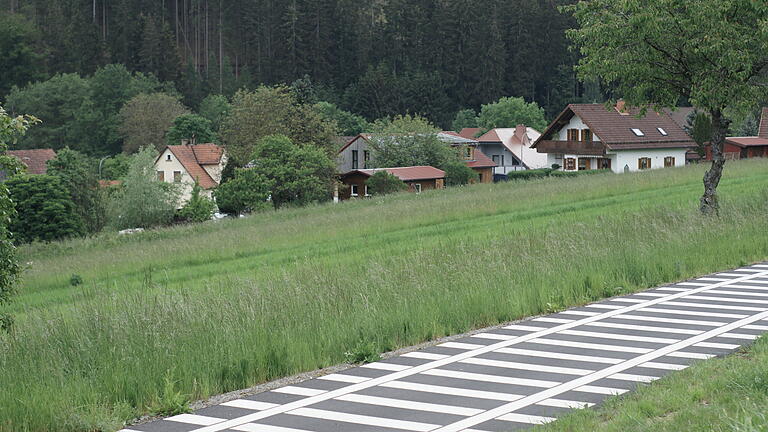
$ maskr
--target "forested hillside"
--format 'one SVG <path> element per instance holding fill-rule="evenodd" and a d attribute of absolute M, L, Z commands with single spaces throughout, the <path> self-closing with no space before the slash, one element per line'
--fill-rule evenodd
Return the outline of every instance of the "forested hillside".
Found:
<path fill-rule="evenodd" d="M 58 73 L 76 73 L 85 79 L 106 64 L 124 64 L 129 71 L 155 75 L 160 81 L 171 83 L 181 94 L 185 105 L 196 110 L 207 94 L 220 93 L 231 96 L 239 87 L 288 83 L 308 75 L 321 98 L 370 119 L 407 112 L 424 114 L 440 126 L 448 127 L 456 112 L 465 108 L 476 109 L 503 96 L 517 96 L 539 103 L 550 117 L 567 104 L 584 96 L 584 86 L 577 83 L 572 71 L 576 55 L 568 50 L 564 30 L 572 26 L 571 18 L 559 12 L 557 7 L 573 0 L 0 0 L 0 98 L 6 98 L 13 85 L 22 87 L 33 81 L 45 80 Z"/>

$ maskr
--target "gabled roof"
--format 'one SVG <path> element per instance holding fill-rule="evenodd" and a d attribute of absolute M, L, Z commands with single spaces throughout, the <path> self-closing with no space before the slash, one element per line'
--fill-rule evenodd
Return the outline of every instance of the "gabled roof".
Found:
<path fill-rule="evenodd" d="M 27 172 L 30 174 L 46 174 L 47 170 L 47 162 L 56 157 L 55 151 L 51 149 L 31 149 L 29 150 L 11 150 L 7 151 L 8 155 L 13 156 L 20 160 L 27 168 Z"/>
<path fill-rule="evenodd" d="M 366 140 L 370 140 L 372 135 L 368 134 L 363 134 L 361 133 L 356 136 L 352 137 L 343 137 L 346 138 L 344 139 L 349 138 L 337 153 L 340 154 L 354 142 L 358 139 L 360 138 Z"/>
<path fill-rule="evenodd" d="M 643 117 L 638 117 L 640 110 L 636 108 L 628 108 L 621 112 L 612 107 L 608 108 L 603 104 L 569 104 L 549 126 L 533 146 L 535 148 L 539 141 L 549 140 L 576 115 L 581 119 L 608 149 L 675 148 L 694 147 L 695 143 L 681 127 L 665 112 L 658 113 L 650 109 Z M 641 131 L 643 135 L 639 136 L 633 132 L 633 128 Z M 663 130 L 667 135 L 662 134 L 659 129 Z"/>
<path fill-rule="evenodd" d="M 678 107 L 674 109 L 664 109 L 663 111 L 681 128 L 685 129 L 689 117 L 691 113 L 695 112 L 695 108 L 691 107 Z"/>
<path fill-rule="evenodd" d="M 454 145 L 476 145 L 478 142 L 475 138 L 466 138 L 461 136 L 455 132 L 449 131 L 443 131 L 438 133 L 437 134 L 437 138 L 442 141 Z"/>
<path fill-rule="evenodd" d="M 762 138 L 767 138 L 768 140 L 768 108 L 763 108 L 762 110 L 760 123 L 759 128 L 758 136 Z"/>
<path fill-rule="evenodd" d="M 203 189 L 210 189 L 219 185 L 201 165 L 218 165 L 221 161 L 223 153 L 223 149 L 219 146 L 215 144 L 200 144 L 198 145 L 177 145 L 167 146 L 167 148 L 180 162 L 192 178 L 197 180 L 200 185 Z M 162 154 L 158 157 L 158 161 Z"/>
<path fill-rule="evenodd" d="M 480 128 L 463 128 L 458 134 L 462 137 L 470 139 L 474 139 L 480 134 L 481 130 Z"/>
<path fill-rule="evenodd" d="M 768 146 L 768 138 L 756 137 L 726 137 L 726 142 L 743 148 L 746 147 L 751 147 Z"/>
<path fill-rule="evenodd" d="M 435 179 L 440 179 L 445 177 L 445 172 L 431 166 L 412 166 L 410 167 L 401 167 L 387 168 L 367 169 L 355 170 L 345 173 L 344 177 L 353 173 L 359 173 L 369 177 L 380 171 L 386 171 L 404 181 L 428 180 Z"/>
<path fill-rule="evenodd" d="M 475 148 L 474 152 L 474 160 L 466 161 L 466 165 L 471 168 L 486 168 L 499 166 L 497 164 L 481 151 L 477 148 Z"/>

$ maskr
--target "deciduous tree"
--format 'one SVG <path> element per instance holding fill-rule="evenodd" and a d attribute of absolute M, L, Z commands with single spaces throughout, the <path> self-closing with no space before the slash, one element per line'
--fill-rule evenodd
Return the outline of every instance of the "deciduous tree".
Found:
<path fill-rule="evenodd" d="M 119 131 L 124 139 L 123 150 L 128 153 L 136 152 L 141 147 L 149 146 L 159 151 L 166 145 L 165 135 L 176 117 L 189 112 L 181 103 L 177 97 L 162 93 L 141 94 L 128 101 L 119 112 L 120 122 Z"/>
<path fill-rule="evenodd" d="M 548 125 L 544 115 L 544 110 L 538 106 L 535 102 L 527 103 L 523 98 L 507 97 L 503 97 L 494 103 L 483 105 L 478 116 L 478 126 L 484 131 L 496 128 L 513 128 L 521 124 L 531 127 L 538 130 L 543 130 Z"/>
<path fill-rule="evenodd" d="M 211 122 L 206 118 L 196 114 L 182 114 L 175 118 L 172 125 L 166 134 L 166 141 L 167 145 L 179 145 L 182 139 L 194 140 L 197 143 L 209 143 L 218 141 L 217 134 L 213 131 Z"/>
<path fill-rule="evenodd" d="M 408 186 L 396 176 L 384 170 L 375 172 L 371 177 L 369 177 L 366 181 L 370 193 L 375 196 L 378 195 L 384 195 L 407 190 Z"/>

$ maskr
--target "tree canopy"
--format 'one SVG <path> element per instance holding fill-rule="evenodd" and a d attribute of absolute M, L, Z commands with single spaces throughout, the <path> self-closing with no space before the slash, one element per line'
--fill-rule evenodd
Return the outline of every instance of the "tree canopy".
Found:
<path fill-rule="evenodd" d="M 547 125 L 543 109 L 538 106 L 535 102 L 528 103 L 522 98 L 508 97 L 504 97 L 493 103 L 487 104 L 482 106 L 477 119 L 477 125 L 481 128 L 483 132 L 496 128 L 512 128 L 522 124 L 533 128 L 543 132 Z"/>
<path fill-rule="evenodd" d="M 189 112 L 176 97 L 162 93 L 154 93 L 152 94 L 141 94 L 128 101 L 121 109 L 119 114 L 120 120 L 119 131 L 124 139 L 123 150 L 127 153 L 132 153 L 145 146 L 149 146 L 159 151 L 166 146 L 166 134 L 176 118 L 181 115 Z"/>

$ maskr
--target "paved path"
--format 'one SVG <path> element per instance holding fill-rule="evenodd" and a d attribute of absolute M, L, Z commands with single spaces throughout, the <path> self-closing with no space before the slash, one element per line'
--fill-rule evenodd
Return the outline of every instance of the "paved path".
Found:
<path fill-rule="evenodd" d="M 169 432 L 278 432 L 489 431 L 510 431 L 548 422 L 571 409 L 593 406 L 610 395 L 625 393 L 640 383 L 650 382 L 699 360 L 730 353 L 768 330 L 768 264 L 760 264 L 601 302 L 534 319 L 378 362 L 174 417 L 128 428 L 124 431 Z"/>

